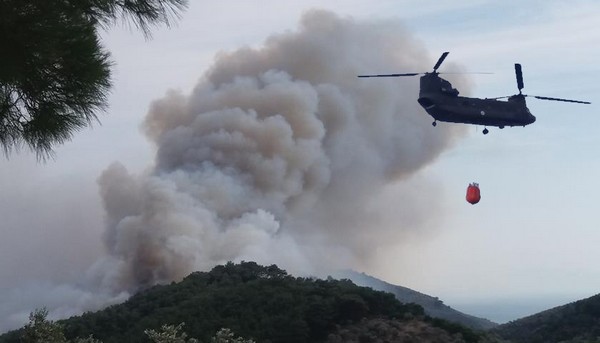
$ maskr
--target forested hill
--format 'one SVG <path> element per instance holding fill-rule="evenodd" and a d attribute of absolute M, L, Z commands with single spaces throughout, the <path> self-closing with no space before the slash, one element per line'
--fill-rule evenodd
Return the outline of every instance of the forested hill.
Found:
<path fill-rule="evenodd" d="M 562 306 L 561 306 L 530 316 L 498 326 L 493 331 L 501 336 L 514 342 L 545 343 L 562 342 L 560 343 L 600 342 L 600 294 Z"/>
<path fill-rule="evenodd" d="M 242 337 L 261 342 L 345 342 L 349 341 L 382 342 L 381 336 L 395 342 L 433 341 L 438 342 L 476 342 L 485 339 L 483 334 L 476 333 L 465 327 L 425 316 L 422 307 L 412 304 L 402 304 L 391 294 L 357 286 L 348 280 L 300 278 L 291 276 L 274 265 L 265 267 L 252 262 L 230 263 L 215 268 L 209 272 L 194 272 L 179 283 L 154 287 L 137 294 L 124 303 L 96 312 L 60 321 L 67 339 L 92 335 L 104 343 L 121 342 L 150 342 L 143 330 L 158 329 L 164 324 L 175 325 L 185 322 L 184 330 L 188 336 L 198 338 L 202 342 L 208 342 L 220 328 L 228 328 Z M 16 331 L 0 337 L 0 343 L 19 342 L 20 332 Z"/>
<path fill-rule="evenodd" d="M 359 286 L 369 287 L 376 290 L 392 293 L 400 301 L 404 303 L 414 303 L 420 305 L 424 308 L 426 314 L 432 317 L 443 319 L 461 324 L 476 330 L 488 330 L 497 326 L 498 324 L 486 319 L 469 315 L 456 310 L 446 305 L 438 298 L 427 295 L 408 288 L 391 284 L 363 273 L 348 270 L 336 274 L 335 276 L 349 279 Z"/>

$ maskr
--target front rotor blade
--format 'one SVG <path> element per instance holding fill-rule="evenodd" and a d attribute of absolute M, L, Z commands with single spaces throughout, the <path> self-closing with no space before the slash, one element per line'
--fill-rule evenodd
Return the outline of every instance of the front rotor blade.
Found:
<path fill-rule="evenodd" d="M 472 71 L 474 72 L 469 71 L 466 71 L 462 72 L 442 72 L 438 73 L 439 75 L 446 74 L 446 75 L 451 74 L 455 74 L 453 75 L 460 74 L 488 74 L 490 75 L 495 73 L 491 72 L 482 72 Z"/>
<path fill-rule="evenodd" d="M 516 63 L 515 66 L 515 71 L 517 83 L 519 91 L 520 93 L 523 88 L 524 88 L 522 72 L 522 69 L 520 64 Z"/>
<path fill-rule="evenodd" d="M 358 75 L 359 78 L 380 77 L 393 77 L 410 76 L 414 76 L 422 74 L 423 73 L 403 73 L 401 74 L 386 74 L 368 75 Z"/>
<path fill-rule="evenodd" d="M 450 52 L 444 52 L 438 60 L 433 69 L 433 70 L 435 73 L 440 66 L 449 53 Z"/>
<path fill-rule="evenodd" d="M 532 96 L 535 98 L 544 100 L 548 100 L 565 102 L 576 103 L 587 104 L 591 104 L 591 102 L 582 101 L 566 99 L 557 98 L 538 96 Z"/>

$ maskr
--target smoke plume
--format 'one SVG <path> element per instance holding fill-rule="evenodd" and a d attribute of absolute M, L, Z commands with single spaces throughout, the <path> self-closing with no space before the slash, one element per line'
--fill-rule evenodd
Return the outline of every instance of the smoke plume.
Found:
<path fill-rule="evenodd" d="M 321 268 L 354 266 L 367 263 L 373 252 L 397 243 L 402 231 L 417 228 L 426 218 L 417 201 L 407 201 L 414 193 L 400 195 L 393 213 L 378 207 L 380 194 L 392 183 L 407 179 L 436 158 L 463 130 L 449 127 L 432 128 L 430 119 L 417 104 L 418 78 L 362 80 L 355 76 L 361 73 L 431 70 L 432 61 L 422 46 L 397 22 L 364 23 L 316 9 L 303 15 L 298 31 L 272 36 L 260 47 L 220 53 L 189 96 L 171 92 L 153 103 L 143 126 L 147 135 L 157 146 L 154 166 L 145 175 L 131 175 L 122 165 L 115 163 L 105 170 L 99 181 L 107 216 L 106 245 L 119 270 L 112 280 L 120 288 L 129 289 L 182 278 L 193 270 L 205 270 L 225 261 L 253 260 L 262 263 L 276 263 L 294 272 L 315 273 Z"/>

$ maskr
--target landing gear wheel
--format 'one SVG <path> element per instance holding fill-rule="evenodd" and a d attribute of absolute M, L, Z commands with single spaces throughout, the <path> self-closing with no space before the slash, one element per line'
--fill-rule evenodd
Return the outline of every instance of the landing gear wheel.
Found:
<path fill-rule="evenodd" d="M 432 124 L 433 127 L 436 127 L 437 123 L 435 120 Z"/>
<path fill-rule="evenodd" d="M 487 135 L 489 132 L 490 131 L 486 128 L 482 131 L 484 135 Z"/>

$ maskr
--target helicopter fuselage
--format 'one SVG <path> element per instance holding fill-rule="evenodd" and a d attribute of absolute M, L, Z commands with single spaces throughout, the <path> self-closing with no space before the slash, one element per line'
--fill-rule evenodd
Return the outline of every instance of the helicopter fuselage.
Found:
<path fill-rule="evenodd" d="M 514 95 L 503 101 L 492 99 L 482 99 L 458 96 L 459 92 L 446 80 L 441 78 L 436 72 L 426 74 L 420 78 L 420 90 L 418 102 L 425 110 L 429 114 L 437 121 L 472 124 L 486 126 L 494 126 L 502 128 L 506 126 L 525 126 L 534 123 L 536 119 L 530 112 L 526 105 L 525 96 L 520 94 Z"/>

